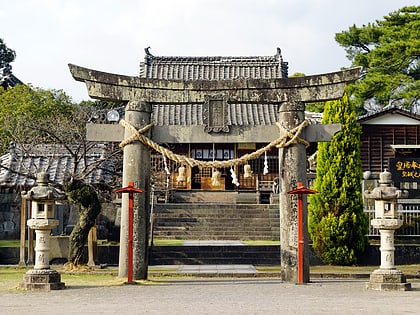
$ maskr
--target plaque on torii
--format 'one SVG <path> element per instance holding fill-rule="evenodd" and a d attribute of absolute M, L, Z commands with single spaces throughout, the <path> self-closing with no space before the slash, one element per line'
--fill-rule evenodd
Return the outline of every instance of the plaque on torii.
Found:
<path fill-rule="evenodd" d="M 150 123 L 151 104 L 206 104 L 217 107 L 209 108 L 209 115 L 219 115 L 215 121 L 207 121 L 206 127 L 200 126 L 155 126 L 144 135 L 157 143 L 213 143 L 270 142 L 284 135 L 304 122 L 305 103 L 333 100 L 341 98 L 344 92 L 345 84 L 359 79 L 361 69 L 357 68 L 325 74 L 288 78 L 266 79 L 182 80 L 172 80 L 152 79 L 106 73 L 69 64 L 70 71 L 75 79 L 85 83 L 90 97 L 98 99 L 129 102 L 126 108 L 125 120 L 138 129 Z M 298 182 L 306 183 L 306 147 L 301 143 L 297 142 L 287 147 L 279 148 L 280 178 L 279 192 L 282 281 L 297 283 L 297 232 L 297 199 L 286 192 L 296 189 Z M 225 101 L 229 103 L 279 104 L 278 126 L 257 126 L 243 130 L 238 130 L 223 123 L 223 113 Z M 130 182 L 142 182 L 142 187 L 147 187 L 150 177 L 150 166 L 132 162 L 136 160 L 150 160 L 150 150 L 140 143 L 134 142 L 124 147 L 123 186 Z M 149 207 L 148 197 L 144 197 L 143 204 L 139 203 L 137 228 L 139 244 L 134 244 L 138 267 L 134 272 L 134 279 L 147 279 L 147 215 Z M 93 141 L 120 141 L 131 136 L 131 132 L 118 125 L 106 124 L 88 124 L 87 129 L 87 139 Z M 329 141 L 340 128 L 340 124 L 326 125 L 315 124 L 306 127 L 300 137 L 309 142 Z M 119 277 L 127 277 L 126 251 L 126 234 L 125 227 L 121 226 Z M 309 282 L 309 272 L 308 249 L 305 245 L 304 252 L 303 282 Z M 306 203 L 303 207 L 303 220 L 304 238 L 308 239 Z M 121 223 L 125 220 L 129 201 L 122 200 Z M 261 132 L 260 128 L 264 128 L 264 134 L 268 138 L 260 139 Z"/>

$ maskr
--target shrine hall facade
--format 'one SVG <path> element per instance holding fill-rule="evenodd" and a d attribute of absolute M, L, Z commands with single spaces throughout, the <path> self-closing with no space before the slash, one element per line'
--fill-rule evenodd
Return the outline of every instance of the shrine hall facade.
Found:
<path fill-rule="evenodd" d="M 181 144 L 179 141 L 172 143 L 166 139 L 160 142 L 176 154 L 181 154 L 197 160 L 209 161 L 216 160 L 230 160 L 256 151 L 277 137 L 278 131 L 275 126 L 278 114 L 278 104 L 231 104 L 221 96 L 216 95 L 208 99 L 204 104 L 196 103 L 185 103 L 174 106 L 167 104 L 152 104 L 152 120 L 154 124 L 154 130 L 161 128 L 169 129 L 172 134 L 182 135 L 185 140 Z M 278 149 L 275 148 L 255 159 L 249 160 L 247 164 L 230 168 L 218 169 L 220 176 L 218 180 L 214 181 L 214 169 L 205 167 L 200 168 L 181 165 L 158 154 L 152 154 L 151 166 L 152 182 L 158 192 L 167 190 L 176 191 L 246 191 L 259 192 L 258 196 L 268 197 L 272 190 L 273 182 L 279 175 Z M 151 79 L 176 80 L 215 80 L 251 78 L 256 79 L 269 79 L 286 78 L 288 74 L 288 64 L 284 62 L 279 48 L 274 56 L 241 57 L 184 57 L 154 56 L 146 49 L 145 61 L 140 64 L 140 77 Z M 210 143 L 203 138 L 206 134 L 227 140 Z M 189 130 L 197 130 L 184 134 L 186 125 Z"/>

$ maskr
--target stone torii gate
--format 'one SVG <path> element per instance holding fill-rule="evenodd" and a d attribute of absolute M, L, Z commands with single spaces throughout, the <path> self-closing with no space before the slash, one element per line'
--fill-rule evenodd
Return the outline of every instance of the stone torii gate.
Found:
<path fill-rule="evenodd" d="M 284 139 L 297 138 L 290 132 L 302 126 L 305 121 L 304 113 L 305 103 L 332 100 L 342 97 L 345 84 L 359 78 L 360 68 L 318 75 L 288 78 L 273 79 L 181 80 L 169 80 L 151 79 L 106 73 L 68 64 L 72 75 L 77 80 L 85 83 L 90 97 L 103 100 L 128 101 L 125 116 L 126 125 L 125 130 L 118 125 L 106 125 L 88 126 L 88 140 L 105 141 L 118 141 L 129 138 L 133 139 L 133 133 L 149 124 L 151 119 L 152 104 L 166 104 L 207 103 L 210 111 L 219 109 L 223 112 L 223 104 L 230 103 L 279 104 L 278 126 L 265 127 L 269 139 L 259 137 L 259 141 L 263 140 L 268 142 L 280 137 Z M 295 141 L 290 145 L 283 147 L 279 146 L 280 180 L 279 189 L 280 230 L 282 281 L 297 283 L 297 250 L 298 244 L 297 197 L 286 193 L 296 188 L 298 182 L 306 183 L 306 148 L 302 141 Z M 149 193 L 138 195 L 136 205 L 134 223 L 134 279 L 147 279 L 148 264 L 147 259 L 148 251 Z M 139 141 L 130 142 L 124 147 L 123 170 L 123 186 L 134 181 L 138 187 L 148 190 L 150 177 L 150 149 Z M 184 126 L 180 129 L 172 129 L 166 126 L 155 126 L 151 129 L 141 131 L 142 135 L 159 143 L 188 142 L 189 137 L 194 138 L 197 131 L 193 126 Z M 127 277 L 127 220 L 128 200 L 122 197 L 119 277 Z M 300 136 L 309 142 L 329 141 L 334 133 L 340 129 L 340 125 L 308 125 Z M 242 135 L 234 134 L 207 133 L 201 128 L 201 142 L 216 143 L 227 142 L 240 142 L 242 137 L 247 137 L 247 141 L 253 137 L 261 135 L 257 129 L 242 131 Z M 303 207 L 304 253 L 308 252 L 306 199 Z M 309 282 L 309 261 L 305 253 L 304 258 L 304 282 Z"/>

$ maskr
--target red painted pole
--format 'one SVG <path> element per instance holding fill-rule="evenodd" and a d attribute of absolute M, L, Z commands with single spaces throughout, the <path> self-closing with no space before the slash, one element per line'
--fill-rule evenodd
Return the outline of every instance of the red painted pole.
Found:
<path fill-rule="evenodd" d="M 141 193 L 145 191 L 134 187 L 134 182 L 129 182 L 127 187 L 122 188 L 114 190 L 114 192 L 119 193 L 129 193 L 128 212 L 128 236 L 127 260 L 128 258 L 127 267 L 127 277 L 128 275 L 127 283 L 129 284 L 136 283 L 132 281 L 133 275 L 133 235 L 134 213 L 134 193 Z"/>
<path fill-rule="evenodd" d="M 303 233 L 303 209 L 302 211 L 303 205 L 303 199 L 302 194 L 298 194 L 298 217 L 297 215 L 298 223 L 298 283 L 300 284 L 304 283 L 303 270 L 304 269 L 303 264 L 303 248 L 304 244 Z"/>
<path fill-rule="evenodd" d="M 303 186 L 302 182 L 298 182 L 297 189 L 292 190 L 287 193 L 292 194 L 298 194 L 298 209 L 297 213 L 298 235 L 298 243 L 297 254 L 298 262 L 297 266 L 298 272 L 297 276 L 298 284 L 304 284 L 304 248 L 303 225 L 303 194 L 313 194 L 317 193 L 317 191 L 309 189 Z"/>
<path fill-rule="evenodd" d="M 128 194 L 129 198 L 128 209 L 128 249 L 127 253 L 128 263 L 128 271 L 127 269 L 128 275 L 128 280 L 127 278 L 128 283 L 132 283 L 133 267 L 133 232 L 134 210 L 134 199 L 133 192 L 129 192 Z"/>

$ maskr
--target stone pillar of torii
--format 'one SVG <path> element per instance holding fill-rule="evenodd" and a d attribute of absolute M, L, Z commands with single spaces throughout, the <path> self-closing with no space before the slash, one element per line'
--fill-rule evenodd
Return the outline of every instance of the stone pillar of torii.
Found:
<path fill-rule="evenodd" d="M 291 131 L 301 127 L 305 120 L 305 103 L 338 99 L 342 97 L 346 83 L 358 80 L 360 73 L 360 67 L 332 73 L 299 77 L 274 79 L 194 80 L 190 81 L 149 79 L 101 72 L 69 64 L 70 71 L 74 78 L 86 84 L 89 96 L 98 99 L 127 102 L 125 121 L 132 128 L 123 129 L 120 125 L 106 124 L 99 125 L 89 124 L 87 140 L 96 141 L 121 141 L 133 135 L 133 128 L 140 129 L 150 122 L 152 109 L 151 104 L 157 103 L 163 104 L 208 103 L 214 98 L 216 103 L 225 102 L 232 103 L 279 104 L 279 109 L 277 126 L 264 126 L 266 138 L 254 142 L 269 142 L 279 137 L 286 139 L 294 137 Z M 280 165 L 279 186 L 280 235 L 282 280 L 286 282 L 297 283 L 297 198 L 287 192 L 296 188 L 298 182 L 306 183 L 306 149 L 303 141 L 293 141 L 289 146 L 279 148 Z M 140 195 L 135 207 L 134 230 L 134 264 L 133 279 L 147 279 L 147 249 L 149 217 L 149 193 Z M 127 142 L 124 148 L 123 186 L 135 181 L 137 187 L 148 191 L 150 175 L 150 160 L 150 149 L 144 144 L 138 141 Z M 215 136 L 202 128 L 201 133 L 194 127 L 184 126 L 182 130 L 175 130 L 165 126 L 154 126 L 150 136 L 150 130 L 142 134 L 159 143 L 171 142 L 184 143 L 188 142 L 188 137 L 199 137 L 201 143 L 236 142 L 251 142 L 232 131 L 223 136 Z M 319 125 L 307 125 L 299 137 L 308 142 L 329 141 L 334 133 L 340 129 L 339 125 Z M 119 277 L 127 277 L 127 222 L 128 201 L 122 198 Z M 304 253 L 308 253 L 307 212 L 306 203 L 303 208 Z M 309 258 L 304 254 L 304 282 L 309 282 Z M 251 129 L 248 134 L 253 134 Z"/>

